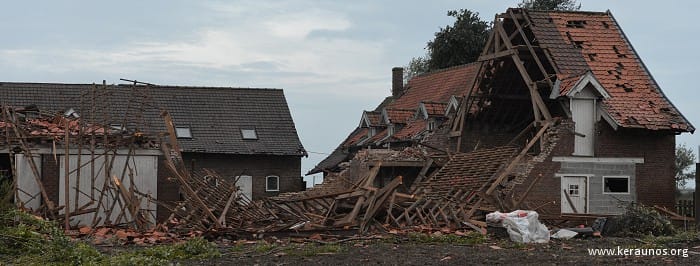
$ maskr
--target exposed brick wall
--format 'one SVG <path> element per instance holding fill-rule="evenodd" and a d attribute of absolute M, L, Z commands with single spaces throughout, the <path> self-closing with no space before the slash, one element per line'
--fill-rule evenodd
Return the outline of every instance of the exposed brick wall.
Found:
<path fill-rule="evenodd" d="M 58 204 L 59 200 L 59 193 L 60 171 L 60 167 L 57 162 L 52 155 L 48 154 L 41 155 L 42 159 L 41 161 L 42 183 L 49 199 L 56 205 Z"/>
<path fill-rule="evenodd" d="M 539 207 L 538 212 L 545 214 L 556 214 L 560 213 L 560 190 L 561 184 L 559 178 L 555 178 L 555 174 L 560 170 L 561 163 L 551 161 L 552 157 L 557 156 L 570 156 L 573 152 L 574 135 L 572 134 L 573 124 L 570 120 L 563 120 L 559 126 L 556 135 L 548 136 L 556 139 L 556 144 L 553 148 L 549 156 L 539 163 L 535 164 L 530 172 L 528 180 L 522 185 L 515 187 L 515 195 L 521 195 L 534 179 L 537 176 L 542 176 L 539 182 L 530 192 L 521 208 L 532 209 Z"/>

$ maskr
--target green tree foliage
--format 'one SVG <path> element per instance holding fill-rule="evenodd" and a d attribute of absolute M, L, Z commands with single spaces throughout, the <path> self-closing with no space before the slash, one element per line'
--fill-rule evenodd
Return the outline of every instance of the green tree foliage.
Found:
<path fill-rule="evenodd" d="M 426 56 L 412 58 L 409 62 L 405 67 L 404 76 L 404 83 L 406 83 L 412 78 L 421 74 L 425 73 L 429 71 L 429 55 L 424 55 Z"/>
<path fill-rule="evenodd" d="M 675 159 L 675 177 L 676 183 L 678 187 L 684 187 L 690 179 L 694 178 L 696 169 L 691 171 L 691 166 L 693 166 L 696 160 L 696 157 L 692 149 L 683 144 L 676 146 Z"/>
<path fill-rule="evenodd" d="M 475 62 L 481 52 L 490 31 L 490 24 L 480 19 L 477 12 L 464 9 L 459 10 L 451 10 L 447 12 L 447 15 L 455 18 L 456 20 L 452 26 L 448 25 L 435 33 L 435 39 L 427 43 L 427 47 L 430 58 L 427 59 L 429 70 L 435 70 L 468 63 Z"/>
<path fill-rule="evenodd" d="M 575 11 L 581 9 L 581 4 L 574 0 L 523 0 L 518 6 L 518 7 L 536 10 L 554 10 Z"/>

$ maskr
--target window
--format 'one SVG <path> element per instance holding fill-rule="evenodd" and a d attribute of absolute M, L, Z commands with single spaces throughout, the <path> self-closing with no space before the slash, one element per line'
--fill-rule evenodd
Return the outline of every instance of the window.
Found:
<path fill-rule="evenodd" d="M 266 179 L 266 191 L 279 191 L 279 177 L 277 176 L 267 176 Z"/>
<path fill-rule="evenodd" d="M 603 194 L 630 194 L 630 186 L 629 177 L 625 176 L 609 176 L 607 177 L 603 177 Z"/>
<path fill-rule="evenodd" d="M 435 120 L 431 120 L 428 122 L 427 129 L 429 131 L 431 131 L 435 129 L 436 125 L 436 121 Z"/>
<path fill-rule="evenodd" d="M 371 127 L 368 133 L 368 137 L 372 137 L 376 135 L 377 134 L 376 129 L 377 128 Z"/>
<path fill-rule="evenodd" d="M 579 185 L 577 184 L 569 184 L 569 189 L 568 194 L 573 197 L 577 197 L 581 194 L 579 194 L 580 190 L 579 189 Z"/>
<path fill-rule="evenodd" d="M 176 127 L 175 129 L 177 138 L 192 138 L 192 135 L 189 127 Z"/>
<path fill-rule="evenodd" d="M 244 139 L 253 140 L 258 139 L 257 133 L 255 129 L 241 129 L 242 138 Z"/>
<path fill-rule="evenodd" d="M 110 128 L 117 131 L 125 131 L 125 127 L 121 124 L 112 124 L 111 123 Z"/>
<path fill-rule="evenodd" d="M 395 131 L 395 127 L 392 123 L 392 125 L 389 125 L 388 128 L 388 135 L 390 136 L 394 135 Z"/>

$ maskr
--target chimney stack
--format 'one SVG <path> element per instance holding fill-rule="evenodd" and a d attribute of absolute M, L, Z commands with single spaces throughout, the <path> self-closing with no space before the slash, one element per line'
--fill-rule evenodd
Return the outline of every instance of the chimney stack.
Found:
<path fill-rule="evenodd" d="M 403 78 L 403 70 L 405 70 L 401 67 L 395 67 L 393 68 L 392 69 L 392 96 L 395 98 L 399 97 L 403 93 L 404 89 Z"/>

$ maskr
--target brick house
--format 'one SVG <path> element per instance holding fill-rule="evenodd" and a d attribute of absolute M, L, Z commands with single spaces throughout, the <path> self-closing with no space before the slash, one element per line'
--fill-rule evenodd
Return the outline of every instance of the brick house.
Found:
<path fill-rule="evenodd" d="M 284 192 L 299 191 L 305 188 L 300 172 L 301 168 L 301 157 L 306 156 L 306 152 L 300 141 L 282 90 L 241 88 L 138 85 L 118 85 L 19 83 L 0 82 L 0 101 L 4 105 L 19 107 L 30 106 L 41 111 L 58 112 L 86 118 L 99 113 L 112 128 L 130 129 L 134 128 L 153 136 L 166 131 L 160 108 L 165 109 L 171 115 L 185 164 L 192 169 L 210 168 L 226 178 L 238 177 L 238 184 L 246 195 L 255 200 Z M 136 152 L 140 180 L 147 180 L 140 189 L 144 192 L 151 192 L 156 199 L 166 202 L 180 199 L 177 185 L 169 180 L 169 172 L 160 164 L 162 153 L 159 149 L 138 148 Z M 61 148 L 51 147 L 49 143 L 33 145 L 35 159 L 42 175 L 42 181 L 50 199 L 60 205 L 63 198 L 63 158 Z M 0 167 L 9 169 L 9 151 L 14 148 L 3 144 L 0 148 Z M 17 160 L 18 168 L 28 169 L 23 160 Z M 158 210 L 159 219 L 167 217 L 167 212 Z M 101 99 L 91 106 L 90 99 L 97 97 Z M 70 156 L 71 164 L 79 156 Z M 39 197 L 33 205 L 40 206 Z M 70 153 L 78 153 L 74 147 Z M 18 180 L 30 180 L 20 176 Z"/>
<path fill-rule="evenodd" d="M 433 79 L 456 70 L 450 69 L 425 74 L 409 81 L 406 92 L 390 97 L 392 101 L 379 106 L 383 109 L 364 113 L 359 127 L 325 160 L 315 170 L 334 171 L 341 161 L 350 159 L 353 150 L 371 148 L 397 148 L 388 144 L 391 138 L 371 138 L 391 125 L 392 120 L 374 118 L 392 116 L 391 108 L 421 110 L 409 121 L 418 121 L 438 112 L 429 111 L 434 102 L 447 106 L 442 121 L 431 133 L 422 135 L 413 142 L 414 147 L 429 145 L 449 152 L 450 160 L 428 180 L 447 189 L 455 184 L 473 183 L 475 187 L 461 189 L 475 191 L 482 188 L 483 196 L 473 208 L 485 210 L 526 208 L 535 209 L 549 217 L 576 214 L 620 214 L 629 201 L 670 208 L 674 206 L 675 183 L 674 178 L 675 135 L 696 130 L 664 94 L 610 12 L 539 11 L 509 8 L 505 13 L 497 15 L 492 32 L 477 63 L 460 67 L 473 69 L 446 79 Z M 458 93 L 444 93 L 451 83 L 445 80 L 464 79 Z M 421 97 L 408 97 L 413 89 L 422 87 Z M 467 167 L 487 167 L 484 171 L 468 171 Z M 495 188 L 503 188 L 500 196 L 491 197 Z M 433 148 L 423 148 L 427 153 L 438 154 Z M 402 129 L 410 129 L 408 121 Z"/>

